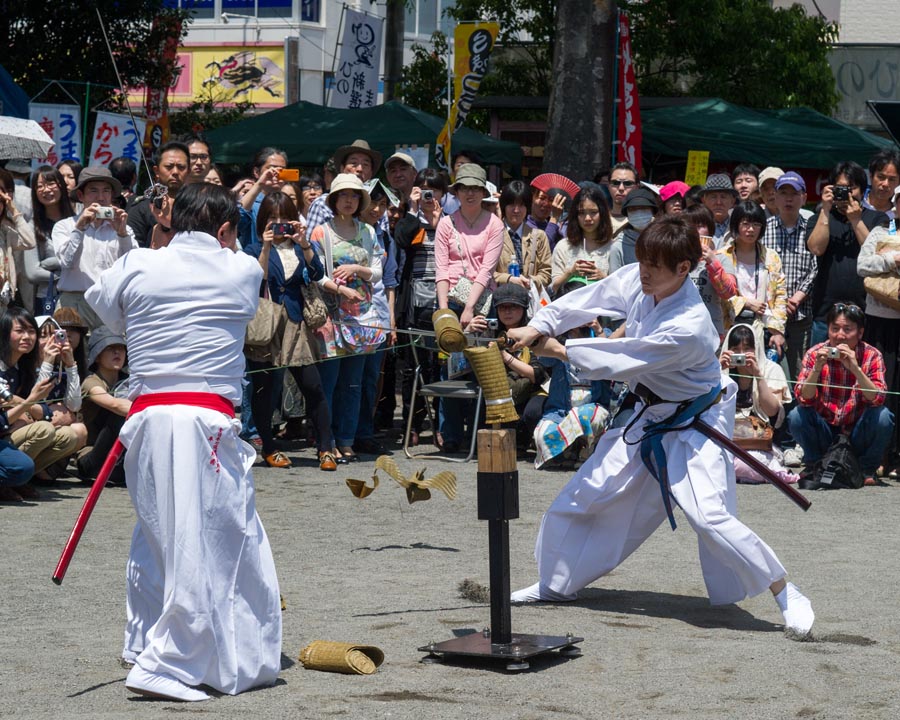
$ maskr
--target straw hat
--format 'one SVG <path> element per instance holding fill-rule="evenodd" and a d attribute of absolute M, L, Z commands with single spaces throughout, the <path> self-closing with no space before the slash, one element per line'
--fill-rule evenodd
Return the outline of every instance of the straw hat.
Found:
<path fill-rule="evenodd" d="M 336 213 L 335 207 L 338 193 L 343 190 L 354 190 L 360 193 L 361 197 L 361 201 L 356 214 L 361 213 L 370 203 L 370 197 L 368 192 L 362 182 L 355 174 L 347 173 L 341 173 L 333 179 L 327 198 L 327 203 L 329 208 Z"/>
<path fill-rule="evenodd" d="M 87 334 L 88 327 L 79 314 L 74 308 L 66 307 L 61 307 L 56 309 L 53 315 L 53 319 L 60 328 L 77 330 L 83 334 Z"/>

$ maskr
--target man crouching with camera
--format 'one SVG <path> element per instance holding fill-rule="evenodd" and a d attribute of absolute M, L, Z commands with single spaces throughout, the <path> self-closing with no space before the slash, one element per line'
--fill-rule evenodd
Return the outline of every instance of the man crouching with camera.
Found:
<path fill-rule="evenodd" d="M 894 417 L 884 405 L 886 388 L 884 361 L 880 350 L 862 341 L 866 316 L 858 305 L 836 303 L 827 314 L 828 341 L 812 346 L 806 353 L 795 390 L 798 405 L 788 416 L 789 427 L 794 438 L 802 447 L 807 468 L 822 457 L 839 433 L 848 435 L 854 452 L 858 458 L 866 485 L 874 485 L 876 472 L 893 431 Z"/>

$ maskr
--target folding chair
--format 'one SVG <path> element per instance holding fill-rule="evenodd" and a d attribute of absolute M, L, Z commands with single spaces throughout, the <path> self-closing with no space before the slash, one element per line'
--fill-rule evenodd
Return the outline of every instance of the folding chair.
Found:
<path fill-rule="evenodd" d="M 426 384 L 423 379 L 419 354 L 426 349 L 437 349 L 434 337 L 424 335 L 412 338 L 411 349 L 416 367 L 413 382 L 409 412 L 403 445 L 404 454 L 411 459 L 433 458 L 451 462 L 464 463 L 470 461 L 476 452 L 477 432 L 482 402 L 482 388 L 475 380 L 444 380 Z M 409 443 L 415 411 L 417 396 L 426 399 L 424 404 L 427 415 L 436 433 L 438 422 L 438 418 L 433 415 L 429 399 L 433 398 L 467 400 L 476 399 L 476 408 L 473 422 L 469 452 L 465 458 L 455 458 L 436 453 L 412 455 L 409 451 Z"/>

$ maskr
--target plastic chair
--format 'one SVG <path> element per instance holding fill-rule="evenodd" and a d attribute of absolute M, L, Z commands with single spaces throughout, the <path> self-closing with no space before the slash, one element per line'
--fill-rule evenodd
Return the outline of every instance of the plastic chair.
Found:
<path fill-rule="evenodd" d="M 403 450 L 408 459 L 438 459 L 451 462 L 464 463 L 470 461 L 476 453 L 477 431 L 482 402 L 482 387 L 473 380 L 444 380 L 426 384 L 422 378 L 421 362 L 418 353 L 427 348 L 437 349 L 434 338 L 427 336 L 420 336 L 413 339 L 411 349 L 416 367 L 413 381 L 409 414 L 404 437 Z M 465 458 L 455 458 L 442 454 L 431 453 L 414 455 L 409 452 L 409 445 L 417 396 L 426 399 L 425 410 L 433 428 L 437 428 L 438 420 L 433 415 L 431 405 L 427 400 L 433 398 L 465 400 L 476 400 L 476 408 L 472 426 L 472 434 L 468 453 Z"/>

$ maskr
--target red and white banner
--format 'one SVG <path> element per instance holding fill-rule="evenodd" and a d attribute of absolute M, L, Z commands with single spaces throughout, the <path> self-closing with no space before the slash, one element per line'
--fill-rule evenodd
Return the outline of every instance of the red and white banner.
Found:
<path fill-rule="evenodd" d="M 642 159 L 641 149 L 642 141 L 639 101 L 635 77 L 629 22 L 627 15 L 620 12 L 619 19 L 618 78 L 617 76 L 618 94 L 616 101 L 617 105 L 616 162 L 627 161 L 634 165 L 640 174 Z"/>
<path fill-rule="evenodd" d="M 121 114 L 105 112 L 97 112 L 91 150 L 89 165 L 94 166 L 108 166 L 113 159 L 120 157 L 127 157 L 140 164 L 142 153 L 142 140 L 145 134 L 145 121 L 141 119 L 136 119 L 133 125 L 129 116 Z"/>

